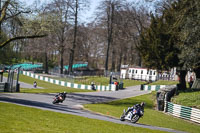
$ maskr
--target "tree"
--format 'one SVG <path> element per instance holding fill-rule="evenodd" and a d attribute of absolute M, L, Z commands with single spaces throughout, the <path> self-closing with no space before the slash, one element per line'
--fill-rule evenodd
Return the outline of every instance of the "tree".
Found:
<path fill-rule="evenodd" d="M 15 9 L 17 9 L 15 8 L 16 2 L 11 0 L 6 0 L 3 5 L 0 13 L 0 35 L 2 38 L 2 32 L 3 32 L 1 27 L 3 23 L 4 23 L 10 19 L 15 19 L 20 15 L 24 13 L 28 13 L 30 12 L 22 9 L 19 9 L 17 8 L 18 9 L 16 13 Z M 6 38 L 8 39 L 2 42 L 0 42 L 0 49 L 2 48 L 11 42 L 17 40 L 21 39 L 36 38 L 47 36 L 43 34 L 41 35 L 42 34 L 38 34 L 36 35 L 27 35 L 17 36 L 9 38 Z"/>
<path fill-rule="evenodd" d="M 180 63 L 183 67 L 183 69 L 188 70 L 192 70 L 196 73 L 196 77 L 199 78 L 200 78 L 200 37 L 199 39 L 200 33 L 200 21 L 199 23 L 200 17 L 200 3 L 199 1 L 191 0 L 184 0 L 178 2 L 179 5 L 182 10 L 180 10 L 178 11 L 179 17 L 178 15 L 176 26 L 181 30 L 178 35 L 177 33 L 177 39 L 178 37 L 180 41 L 179 46 L 180 46 L 179 49 L 181 50 L 181 54 L 179 55 L 180 61 Z"/>
<path fill-rule="evenodd" d="M 60 73 L 63 74 L 64 62 L 64 54 L 68 47 L 69 43 L 69 33 L 71 30 L 69 29 L 73 27 L 72 26 L 70 23 L 70 17 L 72 17 L 72 13 L 71 9 L 70 9 L 72 5 L 72 1 L 70 0 L 54 0 L 53 2 L 48 4 L 45 9 L 46 14 L 49 18 L 49 24 L 51 31 L 52 36 L 54 36 L 54 44 L 56 48 L 59 52 L 60 58 L 59 65 L 60 63 Z"/>
<path fill-rule="evenodd" d="M 115 15 L 117 11 L 121 8 L 121 6 L 124 1 L 114 0 L 105 0 L 101 2 L 99 8 L 98 6 L 98 11 L 99 11 L 97 15 L 98 15 L 98 21 L 100 21 L 100 22 L 105 30 L 106 30 L 105 35 L 106 33 L 107 44 L 106 48 L 105 61 L 105 70 L 106 74 L 107 74 L 109 63 L 110 51 L 111 53 L 110 48 L 112 51 L 112 71 L 115 71 L 115 56 L 116 58 L 115 50 L 117 49 L 114 49 L 116 46 L 113 41 L 114 41 L 114 27 L 116 19 Z M 112 50 L 111 48 L 112 45 Z"/>
<path fill-rule="evenodd" d="M 196 73 L 198 78 L 199 60 L 199 38 L 197 37 L 199 33 L 199 2 L 186 0 L 182 1 L 178 1 L 173 3 L 169 6 L 164 8 L 161 16 L 157 16 L 151 15 L 151 19 L 152 18 L 150 27 L 145 30 L 141 35 L 141 43 L 142 45 L 138 48 L 143 56 L 143 60 L 148 67 L 152 67 L 161 70 L 168 70 L 173 67 L 178 67 L 180 74 L 180 78 L 181 88 L 184 90 L 186 87 L 185 77 L 188 70 L 193 69 Z"/>
<path fill-rule="evenodd" d="M 73 13 L 72 11 L 74 18 L 74 27 L 73 40 L 72 47 L 70 49 L 69 65 L 69 69 L 68 72 L 71 73 L 72 73 L 73 69 L 72 68 L 74 60 L 75 51 L 77 43 L 77 39 L 78 27 L 78 18 L 79 14 L 78 16 L 79 11 L 85 9 L 83 8 L 87 7 L 87 5 L 88 1 L 86 0 L 74 0 L 74 4 L 73 2 L 71 6 Z"/>
<path fill-rule="evenodd" d="M 77 37 L 78 23 L 78 10 L 79 6 L 78 8 L 79 4 L 79 1 L 77 0 L 75 0 L 75 7 L 74 18 L 75 16 L 74 21 L 74 31 L 73 42 L 72 47 L 70 51 L 69 67 L 69 73 L 71 73 L 73 71 L 72 68 L 74 60 L 74 56 L 75 50 L 77 43 Z"/>

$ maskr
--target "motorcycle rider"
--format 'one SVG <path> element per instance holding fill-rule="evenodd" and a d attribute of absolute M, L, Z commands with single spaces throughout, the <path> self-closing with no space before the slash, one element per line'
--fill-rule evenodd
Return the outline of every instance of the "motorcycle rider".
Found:
<path fill-rule="evenodd" d="M 127 115 L 129 111 L 133 111 L 134 109 L 138 110 L 136 109 L 142 109 L 140 110 L 144 111 L 144 107 L 145 103 L 143 102 L 139 103 L 141 104 L 136 104 L 131 107 L 130 106 L 126 112 Z"/>
<path fill-rule="evenodd" d="M 66 96 L 67 93 L 65 91 L 60 93 L 59 92 L 58 97 L 61 96 L 62 100 L 61 102 L 63 102 L 65 100 Z"/>

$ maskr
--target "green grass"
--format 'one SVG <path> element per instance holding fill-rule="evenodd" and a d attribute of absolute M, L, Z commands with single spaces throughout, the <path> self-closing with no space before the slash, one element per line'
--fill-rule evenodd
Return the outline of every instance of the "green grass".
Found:
<path fill-rule="evenodd" d="M 88 85 L 92 84 L 90 83 L 93 82 L 97 85 L 106 85 L 106 87 L 109 83 L 109 80 L 111 80 L 107 77 L 100 76 L 102 77 L 96 76 L 85 76 L 83 77 L 74 79 L 73 82 L 79 84 L 83 84 Z M 125 79 L 127 80 L 123 80 L 124 87 L 134 86 L 143 84 L 147 83 L 145 81 L 141 81 L 133 80 Z M 31 84 L 33 84 L 34 81 L 41 81 L 36 79 L 31 78 L 31 77 L 20 74 L 20 81 Z M 67 79 L 66 78 L 52 77 L 48 77 L 51 78 L 63 81 L 67 81 Z M 8 74 L 7 73 L 3 73 L 5 74 L 3 75 L 7 77 Z M 26 81 L 26 76 L 29 79 L 29 80 L 27 80 Z M 30 79 L 34 79 L 33 80 L 31 80 Z"/>
<path fill-rule="evenodd" d="M 90 83 L 93 82 L 97 85 L 106 85 L 106 87 L 109 83 L 110 78 L 109 77 L 97 76 L 85 76 L 83 77 L 77 78 L 72 82 L 79 84 L 83 84 L 88 85 L 92 84 Z M 123 80 L 124 86 L 125 87 L 139 85 L 146 83 L 147 82 L 141 81 L 131 80 L 125 79 L 127 80 Z M 50 78 L 57 79 L 63 81 L 67 81 L 67 79 L 65 78 L 52 77 Z"/>
<path fill-rule="evenodd" d="M 200 109 L 200 91 L 193 91 L 191 90 L 187 92 L 180 92 L 179 95 L 178 95 L 174 97 L 173 97 L 172 101 L 175 103 L 182 105 L 196 108 Z"/>
<path fill-rule="evenodd" d="M 20 74 L 19 79 L 21 81 L 32 85 L 34 81 L 36 81 L 38 86 L 41 87 L 45 88 L 43 89 L 38 89 L 22 88 L 21 87 L 20 92 L 27 93 L 56 93 L 65 91 L 69 93 L 76 92 L 92 92 L 88 90 L 84 90 L 78 89 L 70 88 L 58 85 L 50 83 L 36 79 Z M 5 73 L 4 76 L 7 76 Z"/>
<path fill-rule="evenodd" d="M 48 111 L 27 107 L 12 104 L 8 103 L 1 103 L 0 101 L 0 132 L 5 133 L 134 133 L 161 133 L 163 132 L 159 131 L 130 126 L 126 125 L 117 124 L 109 122 L 98 120 L 85 118 L 83 117 L 66 114 L 59 113 Z"/>
<path fill-rule="evenodd" d="M 125 79 L 127 80 L 123 80 L 124 86 L 125 87 L 134 86 L 144 84 L 147 82 L 143 81 L 131 80 Z"/>
<path fill-rule="evenodd" d="M 159 80 L 155 82 L 153 82 L 150 84 L 148 85 L 175 85 L 179 83 L 178 81 L 169 81 L 163 80 Z"/>
<path fill-rule="evenodd" d="M 84 106 L 87 109 L 104 114 L 113 116 L 117 118 L 119 118 L 123 111 L 123 109 L 126 109 L 131 106 L 137 103 L 139 103 L 143 101 L 146 102 L 145 111 L 143 118 L 142 117 L 139 121 L 139 123 L 157 126 L 175 129 L 177 130 L 190 132 L 193 133 L 199 133 L 200 129 L 200 126 L 196 124 L 191 123 L 178 118 L 173 118 L 175 117 L 170 116 L 158 111 L 154 110 L 155 106 L 154 107 L 155 103 L 152 101 L 155 101 L 155 92 L 150 94 L 135 97 L 121 100 L 111 102 L 102 104 L 88 104 Z"/>

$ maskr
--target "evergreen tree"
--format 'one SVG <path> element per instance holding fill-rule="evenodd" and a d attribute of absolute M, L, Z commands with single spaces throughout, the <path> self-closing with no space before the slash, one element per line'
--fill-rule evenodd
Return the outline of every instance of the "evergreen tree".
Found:
<path fill-rule="evenodd" d="M 200 76 L 200 35 L 200 2 L 193 0 L 178 0 L 172 4 L 168 7 L 164 9 L 161 16 L 155 16 L 151 13 L 151 23 L 150 27 L 145 30 L 141 35 L 141 44 L 138 48 L 142 56 L 144 63 L 147 67 L 154 68 L 161 70 L 167 70 L 173 67 L 177 67 L 180 73 L 180 78 L 181 88 L 184 89 L 186 88 L 185 75 L 186 77 L 187 70 L 194 70 L 198 79 Z"/>

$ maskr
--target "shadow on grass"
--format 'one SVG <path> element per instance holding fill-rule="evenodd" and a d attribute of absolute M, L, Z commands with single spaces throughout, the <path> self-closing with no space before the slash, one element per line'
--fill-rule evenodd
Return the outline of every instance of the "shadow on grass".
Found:
<path fill-rule="evenodd" d="M 200 89 L 192 89 L 188 88 L 185 90 L 179 90 L 179 93 L 189 93 L 196 92 L 200 91 Z"/>
<path fill-rule="evenodd" d="M 0 97 L 0 101 L 9 102 L 23 105 L 36 107 L 41 108 L 43 108 L 49 110 L 54 110 L 66 112 L 73 113 L 75 114 L 80 112 L 76 112 L 76 109 L 67 107 L 66 105 L 58 105 L 60 104 L 55 105 L 41 102 L 28 100 L 20 99 L 10 98 L 4 97 Z"/>
<path fill-rule="evenodd" d="M 124 100 L 120 100 L 107 103 L 105 103 L 106 105 L 117 106 L 130 107 L 136 104 L 140 104 L 141 102 L 145 102 L 145 108 L 153 109 L 154 107 L 152 99 L 149 98 L 148 95 L 145 97 L 144 94 L 141 98 L 139 95 L 137 99 L 137 97 L 125 99 Z M 144 96 L 145 98 L 143 98 Z"/>

